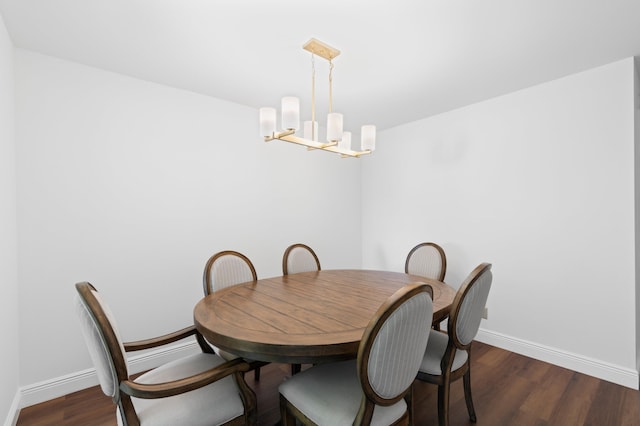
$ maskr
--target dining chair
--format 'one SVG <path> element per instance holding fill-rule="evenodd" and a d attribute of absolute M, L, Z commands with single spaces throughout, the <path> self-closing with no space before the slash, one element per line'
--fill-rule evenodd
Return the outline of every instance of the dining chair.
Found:
<path fill-rule="evenodd" d="M 446 272 L 446 258 L 444 250 L 438 245 L 432 242 L 423 242 L 412 248 L 408 254 L 405 263 L 405 273 L 424 277 L 437 280 L 443 282 Z M 435 330 L 440 330 L 440 321 L 432 326 Z"/>
<path fill-rule="evenodd" d="M 444 250 L 438 245 L 432 242 L 423 242 L 412 248 L 408 254 L 405 263 L 405 273 L 409 274 L 422 276 L 428 278 L 443 281 L 446 273 L 446 258 Z"/>
<path fill-rule="evenodd" d="M 302 272 L 317 271 L 321 270 L 320 262 L 315 252 L 309 246 L 299 243 L 290 246 L 285 250 L 282 263 L 283 275 L 292 274 Z"/>
<path fill-rule="evenodd" d="M 193 326 L 160 337 L 127 343 L 122 342 L 113 314 L 96 289 L 88 282 L 76 283 L 77 295 L 75 305 L 82 331 L 100 383 L 103 393 L 111 398 L 116 405 L 116 416 L 118 424 L 132 426 L 145 425 L 191 425 L 214 424 L 234 425 L 257 424 L 256 396 L 244 380 L 243 373 L 249 370 L 249 365 L 241 359 L 226 361 L 212 352 L 203 339 L 197 339 L 202 351 L 170 362 L 148 371 L 133 380 L 129 377 L 126 352 L 153 348 L 199 334 Z"/>
<path fill-rule="evenodd" d="M 459 288 L 452 304 L 448 322 L 447 333 L 431 330 L 425 353 L 417 375 L 417 379 L 438 385 L 438 417 L 440 426 L 445 426 L 449 424 L 449 399 L 451 382 L 462 377 L 466 404 L 470 420 L 476 423 L 476 416 L 472 399 L 470 373 L 471 345 L 478 331 L 482 316 L 488 297 L 492 281 L 491 263 L 482 263 L 473 270 Z"/>
<path fill-rule="evenodd" d="M 203 288 L 205 296 L 217 291 L 236 284 L 252 281 L 257 281 L 257 274 L 253 264 L 248 257 L 236 251 L 228 250 L 216 253 L 209 258 L 205 266 L 203 276 Z M 260 366 L 265 365 L 267 363 L 247 360 L 254 372 L 255 381 L 260 379 Z M 227 360 L 235 359 L 238 356 L 230 353 L 210 344 L 216 353 Z"/>
<path fill-rule="evenodd" d="M 319 259 L 313 249 L 306 245 L 301 243 L 289 245 L 285 251 L 283 256 L 282 265 L 283 275 L 293 274 L 303 272 L 317 271 L 321 270 Z M 301 364 L 291 364 L 291 374 L 294 375 L 301 371 Z"/>
<path fill-rule="evenodd" d="M 294 426 L 297 420 L 304 425 L 368 425 L 372 424 L 389 425 L 410 424 L 413 416 L 411 390 L 429 338 L 429 329 L 423 325 L 431 321 L 433 306 L 432 302 L 433 290 L 428 284 L 416 283 L 405 286 L 397 291 L 382 304 L 368 324 L 358 348 L 357 359 L 316 365 L 286 380 L 279 386 L 282 426 Z"/>
<path fill-rule="evenodd" d="M 215 291 L 240 283 L 257 280 L 257 273 L 251 261 L 244 255 L 236 251 L 227 250 L 216 253 L 210 257 L 206 263 L 203 276 L 203 288 L 205 296 L 210 294 Z"/>

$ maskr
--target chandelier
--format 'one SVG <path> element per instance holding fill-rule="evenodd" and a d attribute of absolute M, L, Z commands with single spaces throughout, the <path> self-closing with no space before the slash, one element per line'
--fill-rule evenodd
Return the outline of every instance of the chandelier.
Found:
<path fill-rule="evenodd" d="M 333 96 L 332 92 L 333 64 L 332 60 L 339 55 L 340 51 L 318 40 L 312 38 L 302 47 L 311 53 L 312 72 L 311 97 L 312 101 L 311 120 L 304 122 L 303 137 L 296 136 L 296 132 L 300 126 L 299 98 L 289 96 L 283 97 L 281 104 L 281 121 L 282 131 L 276 132 L 276 109 L 269 107 L 260 108 L 260 131 L 266 143 L 275 139 L 300 145 L 306 146 L 308 150 L 318 149 L 339 154 L 343 157 L 359 157 L 365 154 L 370 154 L 375 148 L 376 129 L 374 125 L 364 125 L 361 129 L 361 151 L 351 149 L 351 132 L 343 131 L 343 115 L 332 110 Z M 326 59 L 329 63 L 329 95 L 326 134 L 327 142 L 319 142 L 318 137 L 318 124 L 315 117 L 315 55 Z"/>

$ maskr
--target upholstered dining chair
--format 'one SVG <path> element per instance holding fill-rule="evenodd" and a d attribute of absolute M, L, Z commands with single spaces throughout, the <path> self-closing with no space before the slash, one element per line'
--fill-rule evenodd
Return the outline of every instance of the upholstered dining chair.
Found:
<path fill-rule="evenodd" d="M 209 258 L 205 266 L 203 276 L 203 288 L 205 297 L 215 291 L 237 284 L 257 280 L 257 274 L 254 266 L 248 257 L 236 251 L 228 250 L 216 253 Z M 255 380 L 260 380 L 260 366 L 264 365 L 267 363 L 246 360 L 254 371 Z M 215 352 L 225 359 L 230 360 L 238 357 L 237 356 L 211 345 Z"/>
<path fill-rule="evenodd" d="M 472 399 L 470 373 L 471 344 L 478 331 L 482 316 L 488 297 L 492 281 L 491 264 L 483 263 L 476 267 L 469 275 L 460 287 L 453 302 L 448 321 L 447 334 L 435 330 L 431 331 L 425 353 L 417 375 L 417 379 L 438 385 L 438 410 L 439 426 L 449 425 L 449 399 L 451 382 L 462 377 L 466 404 L 470 420 L 476 423 L 476 416 Z"/>
<path fill-rule="evenodd" d="M 443 281 L 446 273 L 446 258 L 444 250 L 437 244 L 430 242 L 423 242 L 412 248 L 408 254 L 405 263 L 405 273 L 409 274 L 422 276 L 428 278 Z"/>
<path fill-rule="evenodd" d="M 283 275 L 293 274 L 303 272 L 317 271 L 321 270 L 320 262 L 315 252 L 307 245 L 300 243 L 289 245 L 283 255 L 282 265 Z M 291 364 L 291 374 L 294 375 L 301 371 L 301 364 Z"/>
<path fill-rule="evenodd" d="M 251 261 L 244 255 L 236 251 L 227 250 L 216 253 L 210 257 L 206 263 L 203 276 L 203 288 L 205 296 L 210 294 L 215 291 L 240 283 L 257 280 L 257 273 Z"/>
<path fill-rule="evenodd" d="M 409 425 L 412 420 L 411 390 L 429 337 L 429 329 L 423 326 L 431 320 L 433 310 L 432 297 L 432 288 L 426 284 L 416 283 L 401 288 L 383 303 L 367 326 L 359 346 L 357 359 L 316 365 L 286 380 L 279 386 L 281 418 L 284 426 L 295 425 L 296 419 L 305 425 Z"/>
<path fill-rule="evenodd" d="M 284 252 L 282 264 L 283 275 L 292 274 L 302 272 L 317 271 L 321 270 L 320 262 L 315 252 L 308 246 L 304 244 L 299 243 L 289 246 Z"/>
<path fill-rule="evenodd" d="M 439 281 L 443 281 L 446 273 L 446 258 L 444 250 L 438 245 L 432 242 L 423 242 L 412 248 L 408 254 L 405 263 L 405 273 L 415 275 L 422 276 L 430 279 L 434 279 Z M 437 330 L 440 330 L 440 322 L 432 327 Z"/>
<path fill-rule="evenodd" d="M 243 372 L 249 370 L 249 365 L 241 359 L 226 361 L 214 353 L 202 339 L 198 339 L 202 352 L 181 358 L 155 368 L 134 379 L 129 379 L 125 352 L 147 349 L 174 342 L 190 336 L 198 336 L 196 329 L 192 326 L 167 335 L 135 342 L 123 343 L 112 313 L 95 288 L 88 282 L 77 283 L 76 309 L 87 346 L 96 370 L 102 391 L 116 403 L 117 421 L 119 425 L 198 425 L 213 424 L 240 425 L 256 423 L 256 396 L 244 380 Z"/>

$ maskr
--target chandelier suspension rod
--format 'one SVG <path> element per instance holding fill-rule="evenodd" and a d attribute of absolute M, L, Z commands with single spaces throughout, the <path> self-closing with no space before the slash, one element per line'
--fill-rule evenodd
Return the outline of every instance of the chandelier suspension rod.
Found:
<path fill-rule="evenodd" d="M 332 61 L 333 60 L 329 59 L 329 113 L 333 112 L 332 109 L 332 103 L 333 99 L 332 92 L 332 79 L 333 81 L 332 74 L 334 66 Z"/>
<path fill-rule="evenodd" d="M 316 106 L 315 97 L 315 55 L 313 52 L 311 56 L 312 72 L 312 107 L 311 126 L 311 130 L 312 140 L 315 140 L 314 136 L 316 133 L 316 122 L 315 115 L 316 117 L 315 110 Z"/>

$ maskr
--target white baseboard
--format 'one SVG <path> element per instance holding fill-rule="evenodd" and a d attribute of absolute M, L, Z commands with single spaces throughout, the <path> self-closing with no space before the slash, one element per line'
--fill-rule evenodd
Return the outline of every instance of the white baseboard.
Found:
<path fill-rule="evenodd" d="M 478 341 L 523 355 L 604 380 L 634 389 L 639 389 L 639 375 L 637 370 L 626 368 L 557 349 L 491 331 L 480 329 L 476 337 Z"/>
<path fill-rule="evenodd" d="M 98 384 L 97 376 L 94 368 L 91 368 L 19 388 L 19 400 L 15 408 L 22 408 L 46 401 L 90 387 Z M 155 350 L 146 351 L 128 358 L 129 373 L 133 374 L 153 368 L 165 363 L 199 351 L 199 347 L 195 341 L 191 341 L 165 347 Z M 16 409 L 15 419 L 17 420 L 19 410 Z"/>
<path fill-rule="evenodd" d="M 20 394 L 18 390 L 16 393 L 4 423 L 5 426 L 15 426 L 17 423 L 19 411 Z"/>

